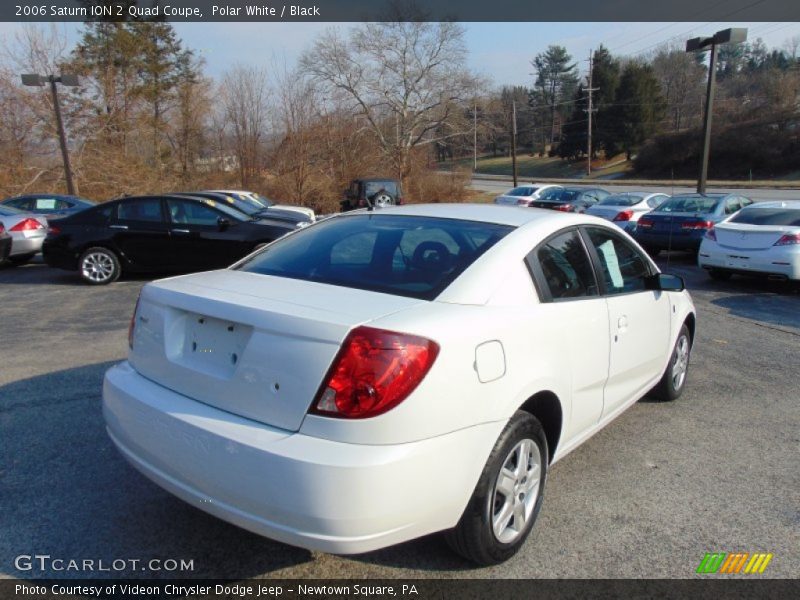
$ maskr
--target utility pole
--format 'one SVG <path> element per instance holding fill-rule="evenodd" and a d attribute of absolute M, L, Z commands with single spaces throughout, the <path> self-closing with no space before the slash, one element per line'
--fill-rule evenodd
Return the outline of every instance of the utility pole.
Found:
<path fill-rule="evenodd" d="M 590 50 L 589 57 L 588 88 L 587 87 L 588 97 L 588 119 L 587 142 L 587 175 L 591 175 L 592 162 L 592 115 L 597 110 L 593 108 L 593 92 L 599 90 L 599 88 L 592 88 L 593 66 L 593 50 Z"/>
<path fill-rule="evenodd" d="M 516 149 L 517 128 L 516 111 L 516 105 L 515 100 L 512 100 L 512 129 L 511 133 L 512 159 L 513 183 L 515 188 L 518 184 L 517 170 Z"/>

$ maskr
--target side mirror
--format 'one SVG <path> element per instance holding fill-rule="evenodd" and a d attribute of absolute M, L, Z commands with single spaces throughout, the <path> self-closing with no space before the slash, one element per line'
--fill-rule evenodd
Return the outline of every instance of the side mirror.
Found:
<path fill-rule="evenodd" d="M 679 292 L 685 290 L 685 284 L 683 278 L 677 275 L 662 273 L 657 274 L 645 278 L 646 289 L 653 290 Z"/>
<path fill-rule="evenodd" d="M 217 224 L 220 231 L 224 231 L 228 228 L 230 227 L 230 222 L 228 219 L 221 217 L 220 216 L 217 220 Z"/>

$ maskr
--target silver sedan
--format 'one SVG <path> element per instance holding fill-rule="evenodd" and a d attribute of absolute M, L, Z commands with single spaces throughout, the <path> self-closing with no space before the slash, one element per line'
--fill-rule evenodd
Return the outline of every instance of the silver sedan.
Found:
<path fill-rule="evenodd" d="M 45 217 L 36 214 L 23 212 L 8 206 L 0 206 L 0 219 L 11 238 L 11 250 L 7 260 L 14 265 L 19 265 L 29 261 L 36 253 L 40 252 L 48 230 L 48 223 Z"/>

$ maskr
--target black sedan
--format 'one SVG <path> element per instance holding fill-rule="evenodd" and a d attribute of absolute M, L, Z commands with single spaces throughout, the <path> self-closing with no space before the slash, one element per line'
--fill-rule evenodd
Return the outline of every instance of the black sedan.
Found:
<path fill-rule="evenodd" d="M 199 271 L 226 267 L 263 244 L 268 243 L 297 228 L 297 224 L 259 218 L 253 219 L 225 205 L 208 198 L 174 195 L 130 197 L 105 203 L 68 217 L 51 221 L 49 232 L 42 249 L 45 262 L 54 267 L 77 271 L 86 282 L 97 285 L 111 283 L 123 273 L 143 272 L 160 273 Z"/>
<path fill-rule="evenodd" d="M 530 207 L 552 209 L 564 212 L 572 212 L 581 213 L 585 212 L 587 208 L 596 204 L 611 194 L 607 191 L 599 188 L 569 187 L 548 189 L 540 197 L 529 204 Z"/>
<path fill-rule="evenodd" d="M 48 216 L 66 216 L 96 206 L 94 202 L 76 196 L 55 194 L 30 194 L 2 200 L 1 204 L 12 207 L 25 212 Z"/>
<path fill-rule="evenodd" d="M 11 247 L 11 237 L 6 231 L 4 226 L 2 222 L 0 222 L 0 263 L 3 263 L 8 257 L 10 253 Z"/>

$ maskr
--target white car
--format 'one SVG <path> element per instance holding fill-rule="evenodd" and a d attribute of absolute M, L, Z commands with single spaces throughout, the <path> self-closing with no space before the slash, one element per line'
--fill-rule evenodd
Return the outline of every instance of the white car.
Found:
<path fill-rule="evenodd" d="M 712 278 L 718 280 L 728 280 L 733 274 L 760 275 L 800 282 L 800 201 L 783 201 L 779 202 L 759 202 L 744 207 L 733 215 L 718 223 L 708 231 L 699 248 L 698 265 L 707 270 Z"/>
<path fill-rule="evenodd" d="M 665 201 L 669 199 L 669 195 L 662 193 L 640 192 L 625 192 L 608 196 L 595 205 L 588 208 L 585 213 L 611 221 L 631 234 L 636 229 L 636 224 L 641 216 L 655 209 Z"/>
<path fill-rule="evenodd" d="M 562 188 L 562 186 L 553 184 L 531 184 L 518 186 L 498 196 L 494 200 L 494 204 L 518 206 L 529 206 L 535 200 L 540 198 L 545 191 Z"/>
<path fill-rule="evenodd" d="M 684 389 L 695 324 L 694 306 L 679 277 L 663 274 L 640 247 L 611 223 L 585 215 L 481 205 L 435 204 L 343 213 L 292 233 L 226 269 L 153 282 L 144 286 L 131 322 L 129 360 L 109 369 L 104 380 L 103 405 L 108 433 L 122 454 L 147 477 L 192 505 L 253 532 L 294 545 L 334 553 L 362 553 L 443 530 L 454 549 L 480 565 L 504 561 L 520 548 L 538 515 L 549 468 L 650 391 L 663 400 L 676 399 Z"/>
<path fill-rule="evenodd" d="M 313 209 L 296 205 L 282 204 L 278 204 L 271 200 L 257 193 L 248 191 L 238 190 L 206 190 L 215 193 L 224 194 L 243 197 L 262 205 L 266 208 L 272 207 L 284 210 L 289 210 L 301 213 L 310 217 L 312 223 L 316 218 L 315 213 Z"/>

